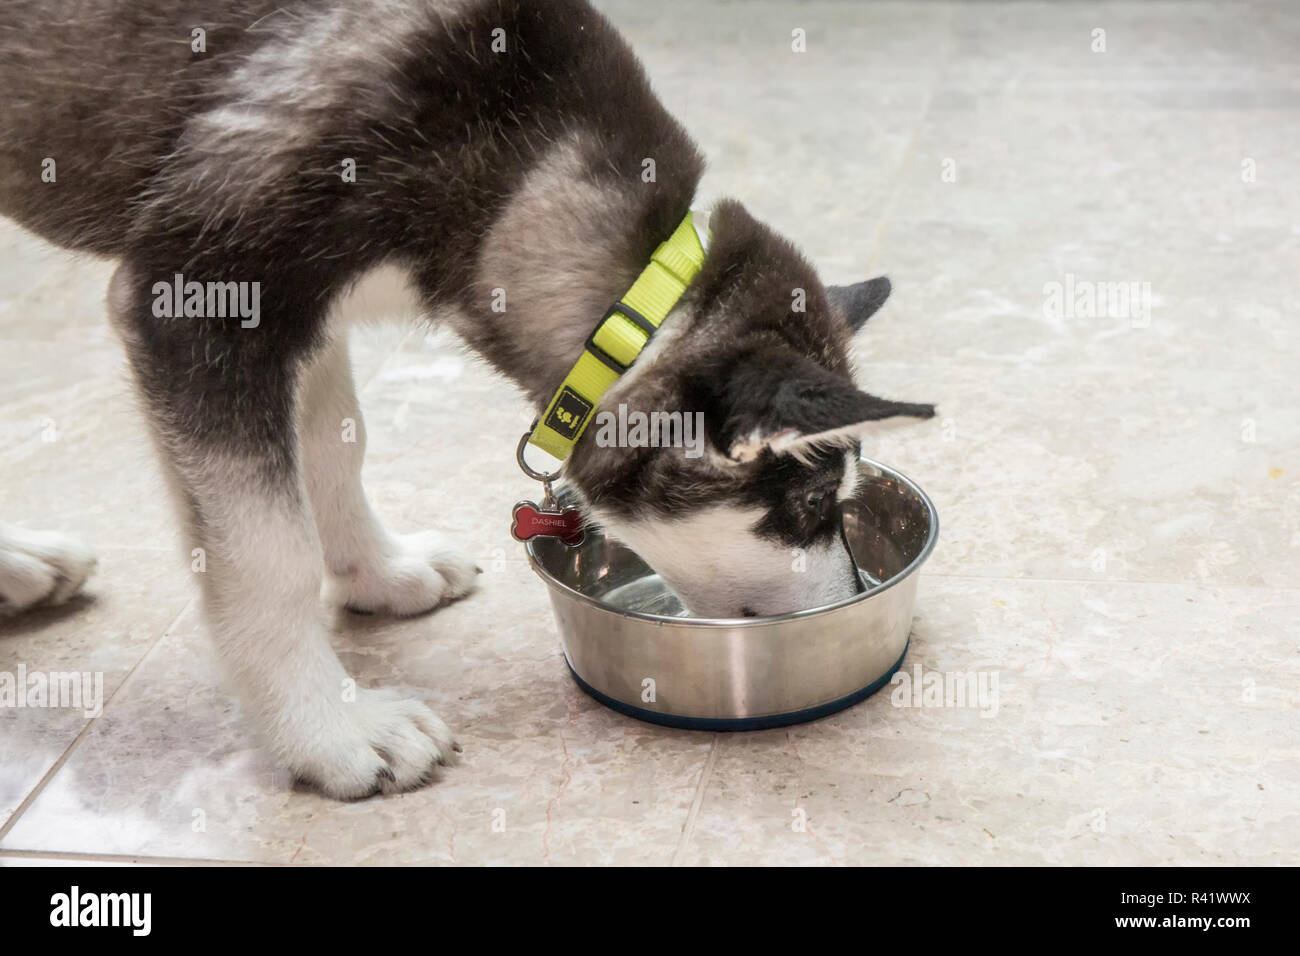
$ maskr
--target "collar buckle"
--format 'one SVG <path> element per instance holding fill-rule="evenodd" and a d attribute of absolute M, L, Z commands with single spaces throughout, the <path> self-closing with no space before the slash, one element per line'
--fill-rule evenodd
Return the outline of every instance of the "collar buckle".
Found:
<path fill-rule="evenodd" d="M 646 343 L 641 346 L 643 350 L 658 329 L 648 318 L 619 299 L 606 312 L 595 326 L 584 343 L 584 349 L 621 376 L 629 369 L 630 365 L 619 361 L 595 343 L 595 337 L 613 316 L 618 315 L 630 321 L 646 334 Z"/>

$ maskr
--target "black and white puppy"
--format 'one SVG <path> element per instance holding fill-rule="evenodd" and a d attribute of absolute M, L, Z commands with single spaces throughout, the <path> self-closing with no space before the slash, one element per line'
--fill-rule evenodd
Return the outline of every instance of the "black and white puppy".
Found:
<path fill-rule="evenodd" d="M 206 623 L 264 740 L 284 764 L 331 795 L 348 798 L 421 786 L 458 749 L 446 725 L 423 705 L 378 688 L 344 700 L 345 672 L 330 646 L 320 592 L 351 608 L 406 616 L 468 593 L 477 578 L 472 560 L 427 535 L 392 535 L 372 512 L 359 482 L 365 438 L 347 355 L 346 326 L 367 311 L 410 313 L 443 322 L 543 408 L 578 356 L 596 320 L 622 295 L 691 206 L 704 164 L 694 144 L 656 99 L 634 55 L 601 15 L 578 0 L 10 0 L 0 7 L 0 211 L 59 245 L 120 260 L 107 296 L 192 546 L 206 550 L 201 584 Z M 679 448 L 607 448 L 583 436 L 566 468 L 591 517 L 646 558 L 700 615 L 781 613 L 851 595 L 856 578 L 837 534 L 835 504 L 855 477 L 848 467 L 866 423 L 897 415 L 930 417 L 932 406 L 884 401 L 855 388 L 846 352 L 851 332 L 884 302 L 887 280 L 828 290 L 794 247 L 729 200 L 712 208 L 706 263 L 640 359 L 606 396 L 602 407 L 703 412 L 709 451 L 690 458 Z M 9 531 L 0 537 L 0 595 L 13 607 L 75 591 L 92 560 L 62 539 Z M 219 290 L 257 289 L 257 310 L 195 316 L 159 302 L 177 275 Z M 791 573 L 791 549 L 807 554 L 807 573 Z M 357 422 L 357 441 L 339 441 L 344 419 Z"/>

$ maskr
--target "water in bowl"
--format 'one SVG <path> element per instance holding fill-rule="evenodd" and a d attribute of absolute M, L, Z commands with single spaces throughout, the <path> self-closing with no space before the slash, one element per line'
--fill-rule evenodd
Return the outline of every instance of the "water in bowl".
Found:
<path fill-rule="evenodd" d="M 690 617 L 688 612 L 675 592 L 656 573 L 650 573 L 614 588 L 600 595 L 600 600 L 622 611 L 682 618 Z"/>
<path fill-rule="evenodd" d="M 658 574 L 652 572 L 593 596 L 616 609 L 626 612 L 681 618 L 691 617 L 678 596 Z M 862 589 L 867 590 L 882 583 L 859 568 Z"/>

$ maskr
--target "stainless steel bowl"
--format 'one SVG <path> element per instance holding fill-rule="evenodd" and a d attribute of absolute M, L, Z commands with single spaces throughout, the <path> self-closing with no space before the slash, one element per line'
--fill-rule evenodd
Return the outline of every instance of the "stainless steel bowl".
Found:
<path fill-rule="evenodd" d="M 659 724 L 699 730 L 757 730 L 815 719 L 856 703 L 884 685 L 903 662 L 910 632 L 919 570 L 938 540 L 938 517 L 932 502 L 914 482 L 878 463 L 863 458 L 858 493 L 840 506 L 844 535 L 863 579 L 863 591 L 841 602 L 776 617 L 707 620 L 686 616 L 679 600 L 644 562 L 630 551 L 590 530 L 581 545 L 571 548 L 555 538 L 534 538 L 525 545 L 531 565 L 548 587 L 566 658 L 575 680 L 591 696 L 621 713 Z"/>

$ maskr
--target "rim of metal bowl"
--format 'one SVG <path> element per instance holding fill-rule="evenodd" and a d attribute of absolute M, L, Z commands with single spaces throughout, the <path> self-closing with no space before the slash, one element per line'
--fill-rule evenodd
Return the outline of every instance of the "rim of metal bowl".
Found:
<path fill-rule="evenodd" d="M 932 501 L 920 486 L 903 474 L 873 459 L 859 457 L 859 465 L 868 465 L 905 484 L 923 502 L 930 519 L 930 531 L 926 543 L 916 557 L 898 573 L 882 583 L 837 602 L 775 616 L 750 618 L 715 618 L 675 617 L 620 609 L 581 592 L 558 580 L 540 564 L 535 555 L 532 540 L 526 543 L 525 548 L 530 564 L 547 586 L 605 612 L 627 618 L 680 627 L 700 627 L 755 628 L 771 626 L 828 613 L 871 598 L 901 582 L 915 573 L 929 556 L 937 542 L 940 530 L 938 513 Z"/>

